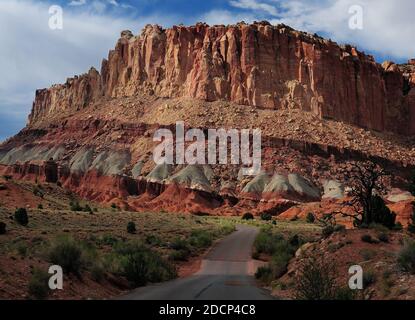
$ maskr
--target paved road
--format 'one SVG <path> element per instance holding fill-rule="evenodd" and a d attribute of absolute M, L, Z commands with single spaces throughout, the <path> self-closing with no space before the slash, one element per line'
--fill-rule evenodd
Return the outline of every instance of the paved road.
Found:
<path fill-rule="evenodd" d="M 236 231 L 219 242 L 206 256 L 202 262 L 200 270 L 192 276 L 163 283 L 140 288 L 121 298 L 127 300 L 267 300 L 272 298 L 266 290 L 257 287 L 253 275 L 255 271 L 255 264 L 251 257 L 252 244 L 258 232 L 256 228 L 245 226 L 238 226 Z"/>

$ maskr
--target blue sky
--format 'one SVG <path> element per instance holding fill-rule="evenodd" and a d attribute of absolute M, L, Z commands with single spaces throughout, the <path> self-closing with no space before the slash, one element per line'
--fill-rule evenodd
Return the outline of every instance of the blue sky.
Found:
<path fill-rule="evenodd" d="M 106 57 L 109 49 L 113 48 L 121 30 L 129 29 L 137 34 L 146 23 L 157 23 L 166 27 L 182 23 L 188 25 L 201 21 L 211 24 L 227 24 L 242 21 L 267 20 L 274 24 L 282 22 L 301 30 L 315 32 L 341 43 L 351 43 L 367 53 L 374 54 L 378 61 L 389 60 L 404 62 L 415 55 L 415 23 L 413 17 L 415 10 L 415 0 L 392 1 L 388 0 L 206 0 L 62 0 L 35 1 L 31 0 L 1 0 L 0 5 L 0 69 L 2 73 L 0 80 L 0 141 L 15 134 L 24 127 L 29 113 L 36 89 L 63 82 L 68 77 L 86 72 L 91 65 L 99 69 L 102 58 Z M 60 5 L 63 9 L 63 30 L 50 30 L 48 26 L 49 14 L 48 10 L 51 5 Z M 349 7 L 358 4 L 363 8 L 363 30 L 350 30 L 348 22 L 350 18 Z"/>

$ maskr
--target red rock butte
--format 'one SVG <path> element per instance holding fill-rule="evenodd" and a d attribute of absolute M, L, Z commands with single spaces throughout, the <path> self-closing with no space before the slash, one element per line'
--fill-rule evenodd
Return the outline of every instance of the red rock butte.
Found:
<path fill-rule="evenodd" d="M 146 93 L 163 97 L 189 97 L 210 101 L 223 100 L 260 108 L 279 109 L 287 107 L 296 107 L 313 113 L 321 118 L 338 120 L 362 127 L 379 131 L 387 131 L 405 135 L 415 135 L 415 73 L 406 73 L 397 65 L 387 61 L 381 65 L 375 62 L 373 58 L 348 45 L 342 46 L 314 35 L 296 31 L 285 25 L 272 26 L 267 21 L 249 25 L 242 23 L 226 26 L 221 25 L 211 26 L 201 23 L 191 27 L 180 26 L 164 29 L 156 25 L 147 25 L 139 36 L 135 36 L 129 31 L 123 31 L 114 50 L 110 51 L 108 59 L 102 61 L 101 74 L 92 68 L 87 74 L 67 80 L 65 84 L 37 91 L 30 119 L 30 124 L 40 121 L 49 115 L 64 110 L 78 110 L 104 96 L 114 98 Z"/>

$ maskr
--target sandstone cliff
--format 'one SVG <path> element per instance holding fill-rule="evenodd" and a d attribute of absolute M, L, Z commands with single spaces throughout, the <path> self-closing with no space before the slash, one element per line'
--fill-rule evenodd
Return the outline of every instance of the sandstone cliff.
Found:
<path fill-rule="evenodd" d="M 273 26 L 265 22 L 248 25 L 243 23 L 227 26 L 210 26 L 201 23 L 191 27 L 177 26 L 165 30 L 158 26 L 148 25 L 138 37 L 127 31 L 122 32 L 115 48 L 102 63 L 101 74 L 92 68 L 87 74 L 69 80 L 64 84 L 37 91 L 29 121 L 30 126 L 65 111 L 73 113 L 100 99 L 132 96 L 141 93 L 163 97 L 189 97 L 210 101 L 225 100 L 244 105 L 273 109 L 294 108 L 311 112 L 322 118 L 330 118 L 370 129 L 408 135 L 415 135 L 415 72 L 406 72 L 393 63 L 377 64 L 374 59 L 349 46 L 340 46 L 333 42 L 319 37 L 296 31 L 284 25 Z"/>

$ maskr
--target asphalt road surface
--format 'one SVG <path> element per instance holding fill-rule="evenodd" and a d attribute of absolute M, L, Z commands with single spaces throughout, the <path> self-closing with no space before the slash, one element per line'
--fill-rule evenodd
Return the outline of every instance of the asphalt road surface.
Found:
<path fill-rule="evenodd" d="M 192 276 L 145 287 L 142 287 L 120 298 L 126 300 L 268 300 L 272 298 L 267 291 L 258 287 L 255 282 L 253 275 L 255 271 L 255 262 L 251 259 L 252 246 L 258 232 L 257 228 L 246 226 L 238 226 L 237 231 L 228 236 L 215 245 L 202 262 L 200 270 Z"/>

